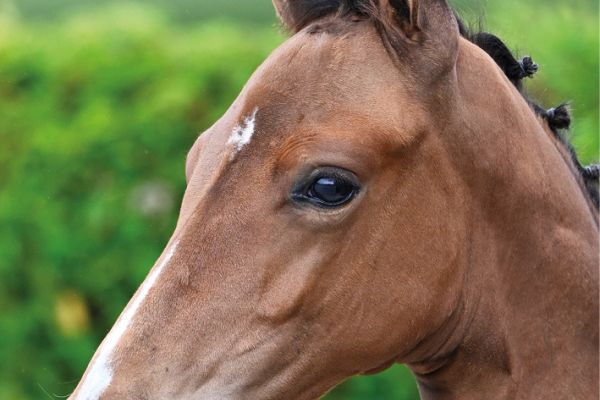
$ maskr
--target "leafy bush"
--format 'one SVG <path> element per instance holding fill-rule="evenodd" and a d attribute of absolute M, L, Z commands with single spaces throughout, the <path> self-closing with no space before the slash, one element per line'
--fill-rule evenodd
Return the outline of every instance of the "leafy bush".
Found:
<path fill-rule="evenodd" d="M 0 232 L 0 399 L 38 399 L 50 394 L 70 393 L 98 344 L 158 256 L 173 227 L 185 184 L 183 171 L 186 152 L 198 133 L 213 123 L 229 106 L 253 70 L 282 39 L 272 28 L 245 29 L 218 22 L 179 26 L 163 19 L 162 14 L 146 7 L 119 6 L 79 15 L 60 22 L 24 23 L 9 13 L 0 14 L 0 220 L 3 227 Z M 577 134 L 576 143 L 587 161 L 598 156 L 597 37 L 592 18 L 561 7 L 558 16 L 579 27 L 579 34 L 563 35 L 552 27 L 557 14 L 540 12 L 532 7 L 540 33 L 523 38 L 507 35 L 528 45 L 544 67 L 532 91 L 545 100 L 576 99 Z M 397 399 L 416 399 L 414 382 L 405 368 L 396 367 L 379 376 L 355 378 L 329 395 L 331 399 L 385 399 L 387 394 Z M 516 33 L 522 20 L 510 17 L 498 22 Z"/>

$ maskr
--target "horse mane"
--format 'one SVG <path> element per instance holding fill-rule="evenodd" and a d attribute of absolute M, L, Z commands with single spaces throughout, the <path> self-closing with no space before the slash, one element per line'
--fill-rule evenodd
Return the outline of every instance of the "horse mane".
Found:
<path fill-rule="evenodd" d="M 569 105 L 565 103 L 554 108 L 546 109 L 527 95 L 523 87 L 523 80 L 533 76 L 540 67 L 528 56 L 518 60 L 507 46 L 496 36 L 487 32 L 471 32 L 455 11 L 456 19 L 458 23 L 460 35 L 482 49 L 492 58 L 522 95 L 535 113 L 546 122 L 551 133 L 568 154 L 574 168 L 574 172 L 583 191 L 587 194 L 597 210 L 600 209 L 599 181 L 600 165 L 594 164 L 586 167 L 582 165 L 574 148 L 567 136 L 571 123 L 571 117 Z M 290 8 L 293 18 L 294 25 L 287 28 L 297 31 L 316 21 L 333 14 L 340 16 L 357 15 L 374 20 L 379 26 L 388 24 L 379 14 L 377 7 L 378 0 L 295 0 Z M 402 7 L 403 2 L 394 1 L 400 5 L 399 12 L 408 11 L 406 7 Z"/>

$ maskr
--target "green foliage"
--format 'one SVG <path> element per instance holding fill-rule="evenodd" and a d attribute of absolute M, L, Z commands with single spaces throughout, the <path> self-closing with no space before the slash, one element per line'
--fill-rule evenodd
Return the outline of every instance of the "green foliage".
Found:
<path fill-rule="evenodd" d="M 98 9 L 59 21 L 23 22 L 10 9 L 0 14 L 0 225 L 0 387 L 0 399 L 38 399 L 54 393 L 62 395 L 70 392 L 100 341 L 162 250 L 176 219 L 178 203 L 185 186 L 183 169 L 186 152 L 199 132 L 211 125 L 229 106 L 253 70 L 283 38 L 272 27 L 244 29 L 230 23 L 214 22 L 182 26 L 166 19 L 158 9 L 130 5 Z M 532 93 L 549 104 L 572 98 L 576 117 L 575 143 L 586 160 L 598 158 L 598 41 L 596 16 L 559 4 L 551 9 L 512 0 L 490 14 L 490 23 L 506 36 L 510 45 L 529 50 L 542 65 L 542 72 L 531 83 Z M 329 399 L 416 399 L 414 383 L 406 369 L 397 366 L 377 376 L 356 378 L 329 394 Z M 531 15 L 535 15 L 535 29 L 521 33 Z"/>
<path fill-rule="evenodd" d="M 224 17 L 235 20 L 239 24 L 252 25 L 259 24 L 263 25 L 276 23 L 275 13 L 270 0 L 168 0 L 144 0 L 142 4 L 152 6 L 171 17 L 179 23 L 192 23 Z M 108 5 L 122 4 L 123 0 L 16 0 L 11 4 L 23 15 L 29 19 L 42 20 L 47 20 L 68 15 L 80 10 L 87 12 L 91 9 L 103 10 Z"/>

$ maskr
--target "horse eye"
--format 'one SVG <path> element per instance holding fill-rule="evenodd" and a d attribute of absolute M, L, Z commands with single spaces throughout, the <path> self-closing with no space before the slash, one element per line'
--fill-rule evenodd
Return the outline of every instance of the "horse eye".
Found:
<path fill-rule="evenodd" d="M 351 201 L 358 192 L 358 185 L 353 174 L 346 171 L 342 171 L 330 169 L 318 172 L 314 178 L 307 180 L 308 184 L 299 190 L 295 192 L 293 196 L 295 200 L 300 201 L 308 202 L 314 205 L 325 208 L 338 207 L 342 206 Z"/>
<path fill-rule="evenodd" d="M 310 197 L 331 205 L 338 205 L 346 202 L 352 195 L 354 191 L 354 187 L 350 183 L 338 178 L 332 177 L 322 177 L 312 184 L 307 195 Z"/>

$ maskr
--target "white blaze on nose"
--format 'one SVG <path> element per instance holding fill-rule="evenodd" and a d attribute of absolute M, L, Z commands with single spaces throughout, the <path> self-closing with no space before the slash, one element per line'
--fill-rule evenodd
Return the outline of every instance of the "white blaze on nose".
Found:
<path fill-rule="evenodd" d="M 234 145 L 236 149 L 234 155 L 250 142 L 255 131 L 255 123 L 256 115 L 258 111 L 258 107 L 256 107 L 251 115 L 245 118 L 242 124 L 235 127 L 228 141 L 228 144 Z"/>
<path fill-rule="evenodd" d="M 169 250 L 158 265 L 153 269 L 119 318 L 117 322 L 103 341 L 81 387 L 77 396 L 73 400 L 98 400 L 102 394 L 110 384 L 113 376 L 113 370 L 110 364 L 113 351 L 126 331 L 135 315 L 148 293 L 155 283 L 159 275 L 175 253 L 178 243 L 177 241 Z"/>

